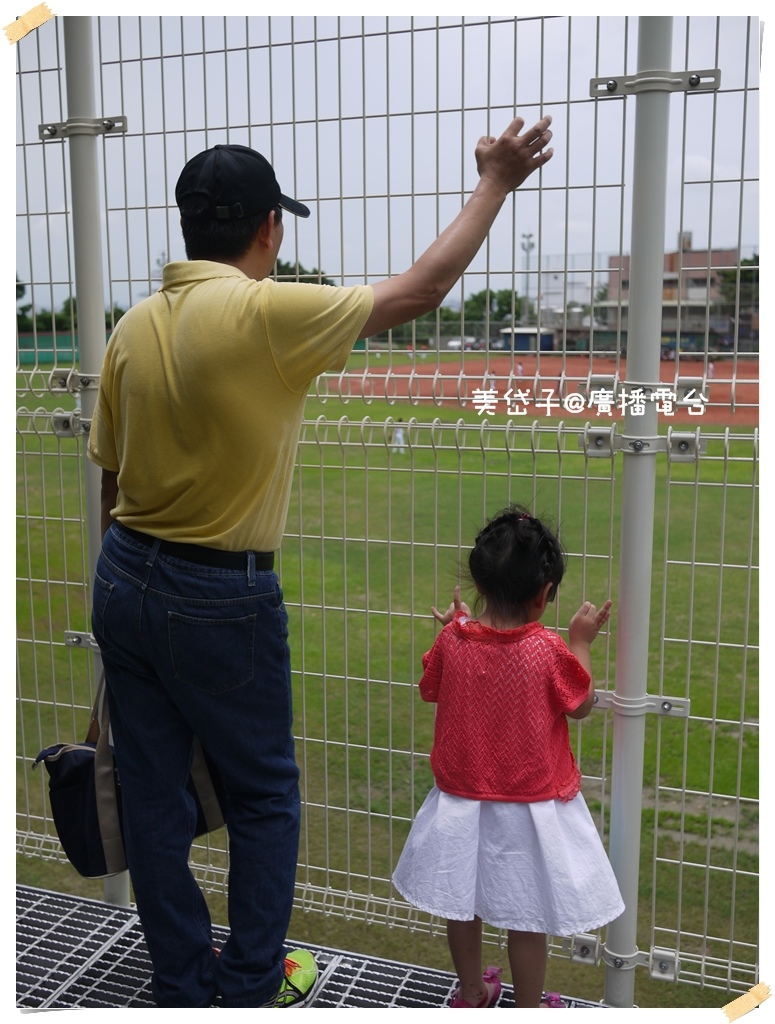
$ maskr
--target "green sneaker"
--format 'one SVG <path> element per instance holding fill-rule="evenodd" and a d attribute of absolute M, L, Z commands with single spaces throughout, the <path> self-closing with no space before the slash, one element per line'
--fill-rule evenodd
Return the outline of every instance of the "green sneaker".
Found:
<path fill-rule="evenodd" d="M 312 953 L 306 950 L 298 949 L 289 952 L 284 961 L 285 971 L 285 977 L 277 994 L 266 1006 L 277 1008 L 299 1007 L 304 1005 L 311 996 L 318 976 L 317 964 Z"/>

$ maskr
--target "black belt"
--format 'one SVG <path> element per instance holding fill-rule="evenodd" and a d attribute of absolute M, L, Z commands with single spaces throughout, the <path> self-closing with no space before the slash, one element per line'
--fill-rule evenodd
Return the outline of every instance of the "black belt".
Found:
<path fill-rule="evenodd" d="M 233 552 L 194 544 L 161 540 L 159 552 L 194 563 L 216 568 L 235 569 L 248 569 L 248 555 L 252 553 L 254 557 L 256 570 L 261 571 L 272 570 L 274 566 L 274 552 L 248 551 Z M 150 548 L 158 539 L 128 527 L 122 523 L 115 521 L 115 525 L 135 540 Z"/>

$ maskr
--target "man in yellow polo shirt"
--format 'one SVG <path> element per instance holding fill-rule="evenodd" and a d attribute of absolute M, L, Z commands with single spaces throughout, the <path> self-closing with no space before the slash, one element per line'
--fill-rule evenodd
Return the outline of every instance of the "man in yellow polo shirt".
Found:
<path fill-rule="evenodd" d="M 159 1007 L 296 1007 L 309 999 L 318 973 L 311 953 L 283 946 L 293 900 L 299 829 L 298 769 L 294 757 L 287 617 L 273 561 L 284 530 L 301 419 L 309 385 L 324 370 L 342 371 L 354 342 L 410 320 L 439 306 L 482 244 L 506 196 L 552 156 L 548 117 L 526 131 L 517 117 L 499 138 L 482 137 L 475 151 L 481 180 L 456 219 L 407 272 L 374 285 L 345 288 L 277 283 L 270 279 L 283 237 L 283 212 L 307 218 L 308 207 L 282 194 L 271 165 L 256 151 L 234 144 L 210 148 L 186 163 L 175 189 L 188 261 L 165 266 L 161 289 L 124 315 L 108 343 L 88 453 L 102 469 L 103 545 L 94 581 L 93 629 L 102 653 L 123 802 L 125 843 L 134 894 L 153 965 L 153 991 Z M 186 787 L 195 735 L 218 775 L 230 842 L 229 939 L 219 954 L 213 950 L 207 905 L 187 865 L 196 813 Z"/>

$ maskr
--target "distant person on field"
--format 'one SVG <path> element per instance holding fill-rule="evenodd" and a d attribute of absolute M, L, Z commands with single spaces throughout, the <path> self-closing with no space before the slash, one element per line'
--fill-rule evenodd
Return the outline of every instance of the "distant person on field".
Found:
<path fill-rule="evenodd" d="M 393 446 L 391 450 L 394 453 L 405 454 L 405 429 L 403 425 L 403 420 L 399 416 L 398 423 L 399 424 L 394 427 L 392 439 Z"/>
<path fill-rule="evenodd" d="M 102 470 L 102 547 L 93 587 L 92 627 L 102 654 L 122 793 L 125 844 L 136 904 L 153 965 L 152 994 L 162 1008 L 298 1006 L 310 999 L 318 972 L 311 952 L 284 947 L 294 896 L 300 820 L 299 775 L 294 753 L 287 615 L 273 561 L 284 531 L 306 394 L 312 381 L 324 371 L 342 372 L 354 344 L 437 309 L 478 251 L 507 196 L 552 156 L 548 116 L 523 133 L 524 121 L 516 117 L 499 138 L 481 138 L 474 151 L 480 180 L 458 216 L 407 272 L 374 285 L 339 288 L 271 280 L 284 234 L 283 215 L 309 217 L 309 208 L 282 193 L 271 164 L 256 151 L 239 145 L 218 145 L 196 155 L 183 167 L 175 191 L 188 261 L 165 265 L 160 290 L 135 306 L 119 321 L 107 347 L 89 442 L 89 456 Z M 196 821 L 186 784 L 196 736 L 224 790 L 223 809 L 229 836 L 229 938 L 216 955 L 207 904 L 187 864 Z"/>
<path fill-rule="evenodd" d="M 447 939 L 460 984 L 450 1004 L 454 1008 L 493 1007 L 500 993 L 500 967 L 482 968 L 482 923 L 506 930 L 516 1007 L 564 1007 L 557 994 L 543 994 L 548 935 L 567 936 L 592 931 L 620 916 L 624 909 L 617 883 L 580 789 L 582 779 L 570 747 L 567 720 L 587 717 L 595 701 L 589 647 L 610 616 L 610 599 L 599 609 L 585 601 L 570 621 L 568 645 L 540 622 L 549 602 L 553 601 L 565 571 L 565 556 L 558 539 L 547 525 L 520 506 L 511 505 L 494 516 L 479 533 L 468 559 L 469 578 L 476 588 L 481 612 L 474 618 L 456 586 L 452 603 L 444 614 L 433 608 L 433 615 L 444 627 L 422 660 L 424 672 L 418 687 L 424 700 L 437 704 L 431 763 L 436 783 L 418 813 L 392 878 L 397 889 L 410 903 L 427 913 L 447 919 Z"/>

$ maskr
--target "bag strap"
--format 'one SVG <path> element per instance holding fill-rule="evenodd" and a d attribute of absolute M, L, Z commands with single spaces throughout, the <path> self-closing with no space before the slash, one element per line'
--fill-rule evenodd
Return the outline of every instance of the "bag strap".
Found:
<path fill-rule="evenodd" d="M 100 731 L 100 724 L 99 719 L 101 699 L 105 696 L 105 679 L 103 670 L 97 688 L 94 703 L 90 715 L 90 724 L 84 742 L 96 744 Z"/>
<path fill-rule="evenodd" d="M 109 712 L 104 671 L 100 678 L 91 715 L 86 741 L 96 743 L 95 758 L 95 784 L 99 825 L 106 860 L 118 866 L 111 867 L 108 862 L 108 873 L 126 870 L 126 861 L 115 788 L 114 759 L 109 744 Z M 224 824 L 224 816 L 212 780 L 202 746 L 198 738 L 194 735 L 193 752 L 190 772 L 208 832 L 221 828 Z"/>
<path fill-rule="evenodd" d="M 96 742 L 94 772 L 97 814 L 107 873 L 112 874 L 123 871 L 127 867 L 116 794 L 114 759 L 109 744 L 109 709 L 105 684 L 105 676 L 103 670 L 98 686 L 87 740 L 96 731 Z"/>

